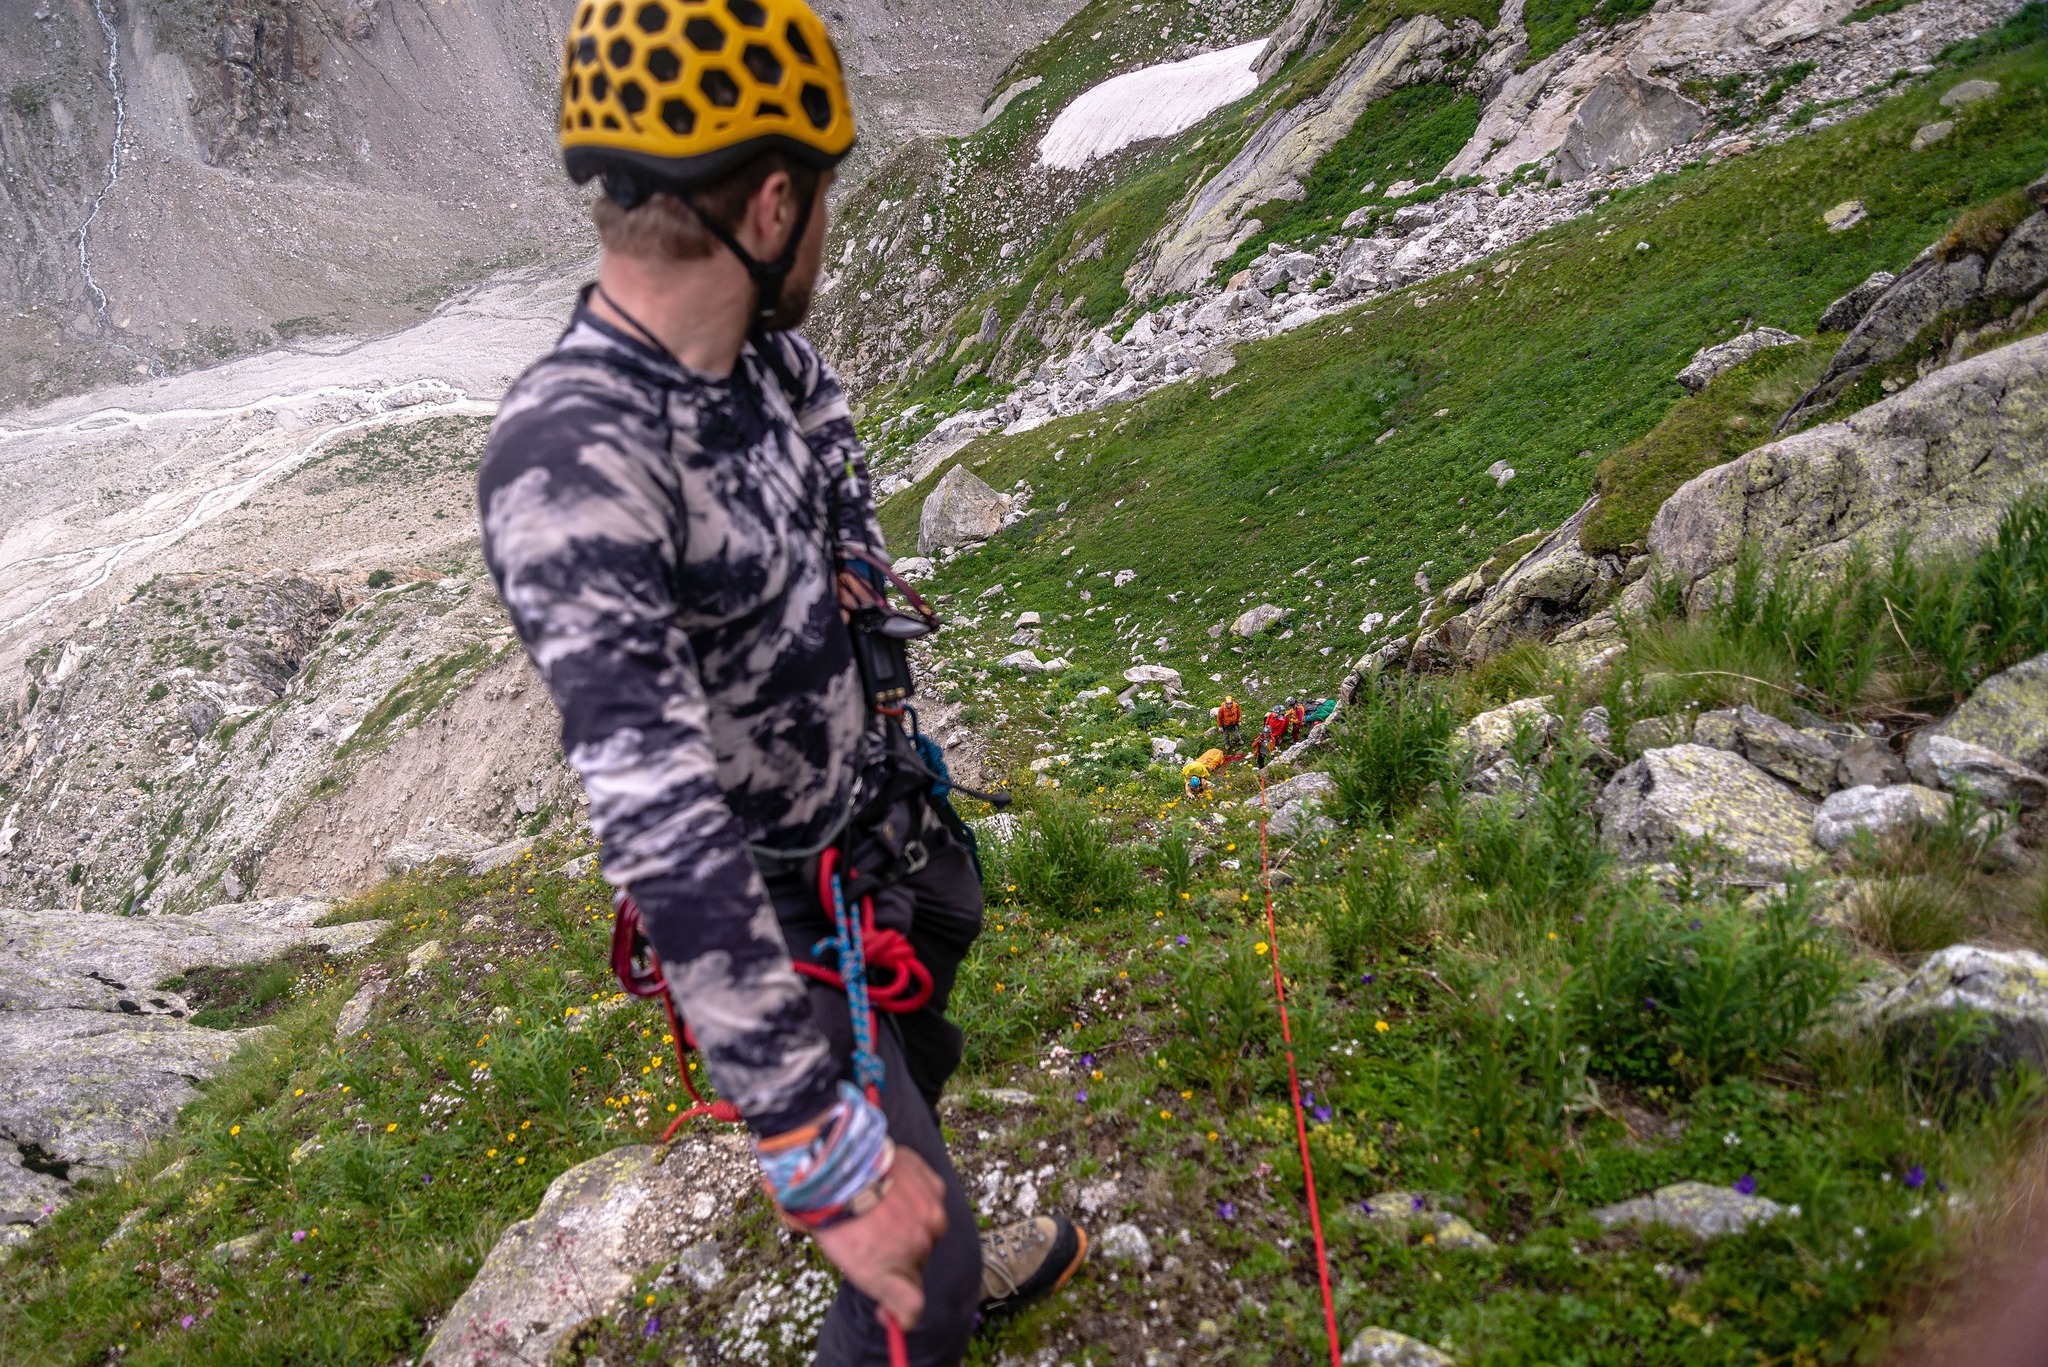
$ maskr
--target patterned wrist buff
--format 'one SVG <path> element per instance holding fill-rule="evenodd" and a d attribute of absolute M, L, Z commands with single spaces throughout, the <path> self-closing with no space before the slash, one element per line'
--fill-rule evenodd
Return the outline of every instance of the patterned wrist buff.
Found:
<path fill-rule="evenodd" d="M 792 1131 L 756 1141 L 756 1154 L 773 1198 L 788 1216 L 815 1231 L 864 1214 L 878 1201 L 895 1152 L 882 1114 L 851 1082 L 841 1082 L 838 1103 L 816 1121 Z"/>

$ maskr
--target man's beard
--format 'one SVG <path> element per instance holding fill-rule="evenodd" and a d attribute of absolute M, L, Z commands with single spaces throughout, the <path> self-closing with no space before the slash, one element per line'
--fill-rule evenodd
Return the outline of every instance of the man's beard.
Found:
<path fill-rule="evenodd" d="M 782 331 L 795 328 L 805 320 L 812 301 L 814 285 L 809 282 L 799 284 L 793 280 L 785 280 L 779 300 L 762 325 L 767 331 Z"/>

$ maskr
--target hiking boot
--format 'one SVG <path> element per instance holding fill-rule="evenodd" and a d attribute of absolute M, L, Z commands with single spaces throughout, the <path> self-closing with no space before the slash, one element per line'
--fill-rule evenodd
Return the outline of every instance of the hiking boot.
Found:
<path fill-rule="evenodd" d="M 1089 1240 L 1085 1231 L 1062 1216 L 1041 1215 L 982 1233 L 981 1240 L 983 1267 L 981 1311 L 985 1314 L 1011 1311 L 1051 1294 L 1069 1280 L 1085 1258 Z"/>

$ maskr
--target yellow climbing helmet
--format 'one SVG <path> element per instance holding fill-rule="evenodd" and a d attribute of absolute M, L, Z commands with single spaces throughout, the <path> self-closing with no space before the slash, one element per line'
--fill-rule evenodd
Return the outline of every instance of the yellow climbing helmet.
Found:
<path fill-rule="evenodd" d="M 777 150 L 824 170 L 839 161 L 855 143 L 854 118 L 836 50 L 824 26 L 804 0 L 580 0 L 565 44 L 561 86 L 561 140 L 567 172 L 578 184 L 602 175 L 608 190 L 625 189 L 632 202 L 657 189 L 684 193 L 716 180 L 760 151 Z"/>

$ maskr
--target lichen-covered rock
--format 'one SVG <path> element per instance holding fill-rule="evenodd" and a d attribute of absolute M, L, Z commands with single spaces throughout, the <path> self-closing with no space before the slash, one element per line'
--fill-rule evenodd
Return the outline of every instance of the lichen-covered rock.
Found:
<path fill-rule="evenodd" d="M 1797 422 L 1802 415 L 1827 408 L 1871 366 L 1888 360 L 1905 350 L 1931 322 L 1975 299 L 1983 287 L 1985 262 L 1980 255 L 1967 254 L 1951 262 L 1932 256 L 1917 262 L 1883 291 L 1849 334 L 1814 387 L 1795 404 L 1779 425 L 1781 432 Z"/>
<path fill-rule="evenodd" d="M 2048 212 L 2037 212 L 2022 222 L 2008 234 L 1986 272 L 1983 287 L 1984 293 L 1989 297 L 2017 299 L 2029 298 L 2048 284 Z"/>
<path fill-rule="evenodd" d="M 1814 840 L 1822 849 L 1832 852 L 1842 849 L 1861 831 L 1880 840 L 1901 832 L 1940 824 L 1949 810 L 1949 799 L 1930 789 L 1909 782 L 1882 787 L 1865 785 L 1848 788 L 1828 796 L 1814 817 Z"/>
<path fill-rule="evenodd" d="M 1272 814 L 1268 823 L 1268 833 L 1275 839 L 1296 839 L 1305 836 L 1325 833 L 1336 830 L 1335 822 L 1322 813 L 1322 799 L 1318 797 L 1296 798 Z"/>
<path fill-rule="evenodd" d="M 1837 768 L 1836 781 L 1840 787 L 1847 788 L 1867 785 L 1879 787 L 1908 781 L 1910 775 L 1904 763 L 1884 741 L 1866 736 L 1852 741 L 1843 751 Z"/>
<path fill-rule="evenodd" d="M 1698 394 L 1722 373 L 1748 360 L 1760 351 L 1774 347 L 1799 344 L 1802 338 L 1778 328 L 1764 327 L 1745 332 L 1726 341 L 1701 347 L 1677 376 L 1678 383 L 1690 394 Z"/>
<path fill-rule="evenodd" d="M 1818 327 L 1821 332 L 1847 332 L 1855 327 L 1883 293 L 1897 278 L 1893 273 L 1881 270 L 1875 272 L 1846 294 L 1830 303 L 1820 316 Z"/>
<path fill-rule="evenodd" d="M 1990 807 L 2004 808 L 2014 804 L 2029 811 L 2048 801 L 2048 777 L 1990 748 L 1937 732 L 1920 732 L 1909 742 L 1905 762 L 1914 779 L 1920 784 L 1952 793 L 1967 793 Z"/>
<path fill-rule="evenodd" d="M 1275 810 L 1295 801 L 1309 798 L 1326 799 L 1336 792 L 1336 781 L 1326 772 L 1312 771 L 1269 786 L 1265 790 L 1264 796 L 1268 807 Z"/>
<path fill-rule="evenodd" d="M 1343 1364 L 1368 1364 L 1372 1367 L 1456 1367 L 1455 1359 L 1424 1342 L 1385 1328 L 1369 1327 L 1356 1335 L 1344 1350 L 1341 1359 Z"/>
<path fill-rule="evenodd" d="M 1146 664 L 1130 666 L 1124 672 L 1123 677 L 1128 684 L 1159 684 L 1170 694 L 1181 692 L 1182 676 L 1178 671 L 1165 666 Z"/>
<path fill-rule="evenodd" d="M 423 1367 L 499 1367 L 544 1362 L 578 1326 L 602 1313 L 632 1288 L 637 1279 L 673 1257 L 677 1248 L 718 1229 L 759 1178 L 745 1138 L 722 1127 L 691 1132 L 667 1149 L 633 1146 L 617 1149 L 569 1169 L 553 1180 L 534 1215 L 508 1227 L 469 1286 L 444 1319 L 422 1359 Z"/>
<path fill-rule="evenodd" d="M 2048 1060 L 2048 960 L 2029 950 L 1998 951 L 1961 943 L 1934 953 L 1905 981 L 1880 997 L 1865 1017 L 1870 1025 L 1909 1052 L 1936 1057 L 1960 1074 L 1982 1082 L 2016 1062 L 2039 1065 Z"/>
<path fill-rule="evenodd" d="M 1738 708 L 1702 712 L 1693 724 L 1692 742 L 1738 753 L 1760 768 L 1818 798 L 1831 791 L 1839 764 L 1839 750 L 1824 733 L 1798 729 L 1779 719 L 1746 704 Z"/>
<path fill-rule="evenodd" d="M 1552 710 L 1549 696 L 1521 699 L 1476 715 L 1453 734 L 1453 745 L 1472 756 L 1475 764 L 1482 767 L 1512 750 L 1520 729 L 1526 726 L 1537 739 L 1546 741 L 1557 734 L 1562 721 Z"/>
<path fill-rule="evenodd" d="M 1545 536 L 1511 567 L 1465 616 L 1471 623 L 1470 639 L 1462 646 L 1465 658 L 1476 663 L 1502 648 L 1518 636 L 1546 634 L 1579 617 L 1621 576 L 1621 564 L 1612 557 L 1594 557 L 1581 548 L 1580 533 L 1597 502 L 1591 498 L 1557 529 Z"/>
<path fill-rule="evenodd" d="M 1945 368 L 1848 418 L 1767 444 L 1691 479 L 1666 501 L 1653 520 L 1647 540 L 1663 571 L 1688 586 L 1693 600 L 1703 600 L 1712 582 L 1734 564 L 1746 540 L 1768 560 L 1788 559 L 1792 574 L 1812 578 L 1838 570 L 1857 540 L 1879 550 L 1910 534 L 1916 554 L 1930 555 L 1975 547 L 1991 540 L 2006 509 L 2022 491 L 2048 477 L 2048 335 L 2023 340 Z"/>
<path fill-rule="evenodd" d="M 1360 1204 L 1361 1213 L 1375 1223 L 1404 1230 L 1425 1232 L 1435 1247 L 1455 1250 L 1487 1251 L 1496 1247 L 1494 1241 L 1476 1229 L 1464 1218 L 1438 1208 L 1434 1198 L 1397 1189 L 1378 1193 Z"/>
<path fill-rule="evenodd" d="M 1735 754 L 1693 743 L 1648 751 L 1613 777 L 1600 798 L 1603 843 L 1631 862 L 1666 862 L 1682 841 L 1707 841 L 1734 858 L 1749 877 L 1776 880 L 1791 870 L 1817 863 L 1822 856 L 1812 837 L 1813 805 Z"/>
<path fill-rule="evenodd" d="M 1230 626 L 1231 633 L 1248 640 L 1283 622 L 1293 615 L 1293 610 L 1266 603 L 1261 603 L 1240 615 Z"/>
<path fill-rule="evenodd" d="M 1660 1188 L 1650 1194 L 1591 1211 L 1593 1217 L 1608 1228 L 1626 1224 L 1641 1227 L 1661 1224 L 1686 1231 L 1702 1239 L 1743 1231 L 1752 1225 L 1778 1218 L 1783 1209 L 1777 1202 L 1724 1187 L 1696 1181 L 1684 1181 Z"/>
<path fill-rule="evenodd" d="M 289 900 L 216 906 L 190 915 L 124 916 L 67 910 L 31 911 L 0 909 L 0 1148 L 31 1144 L 49 1156 L 63 1176 L 51 1179 L 61 1195 L 76 1178 L 118 1166 L 146 1143 L 171 1129 L 179 1111 L 197 1095 L 197 1083 L 221 1071 L 249 1033 L 191 1026 L 184 997 L 159 985 L 190 968 L 262 962 L 309 943 L 347 954 L 368 945 L 389 923 L 379 920 L 323 928 L 315 924 L 329 909 L 324 901 Z M 27 1178 L 0 1176 L 0 1187 L 21 1186 Z M 44 1179 L 29 1185 L 47 1192 Z"/>
<path fill-rule="evenodd" d="M 1672 86 L 1636 75 L 1624 64 L 1605 77 L 1584 100 L 1566 133 L 1556 158 L 1554 174 L 1559 182 L 1574 182 L 1593 174 L 1635 165 L 1649 155 L 1689 141 L 1703 125 L 1706 111 Z"/>
<path fill-rule="evenodd" d="M 1992 750 L 2036 771 L 2048 770 L 2048 653 L 2028 659 L 1983 681 L 1952 715 L 1934 729 L 1939 733 Z"/>
<path fill-rule="evenodd" d="M 25 1232 L 48 1217 L 63 1199 L 66 1192 L 65 1184 L 46 1174 L 27 1168 L 18 1149 L 11 1144 L 0 1145 L 0 1249 L 15 1237 L 25 1237 Z"/>
<path fill-rule="evenodd" d="M 994 490 L 964 465 L 954 465 L 926 498 L 920 513 L 918 547 L 921 554 L 928 556 L 941 549 L 985 540 L 996 534 L 1011 506 L 1010 498 Z"/>

